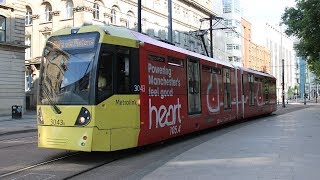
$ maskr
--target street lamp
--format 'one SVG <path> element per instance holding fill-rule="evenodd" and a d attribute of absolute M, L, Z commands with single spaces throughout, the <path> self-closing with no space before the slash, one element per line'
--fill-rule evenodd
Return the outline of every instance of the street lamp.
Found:
<path fill-rule="evenodd" d="M 305 91 L 306 91 L 305 87 L 306 88 L 304 83 L 304 94 L 303 93 L 304 97 L 304 105 L 306 105 L 306 92 Z"/>
<path fill-rule="evenodd" d="M 284 80 L 285 80 L 284 76 L 285 76 L 284 72 L 285 68 L 284 67 L 284 63 L 282 48 L 283 48 L 282 41 L 282 28 L 281 24 L 282 26 L 281 22 L 279 25 L 280 29 L 281 42 L 280 51 L 280 59 L 282 59 L 282 107 L 286 107 L 285 104 L 285 84 Z"/>
<path fill-rule="evenodd" d="M 315 79 L 316 87 L 316 93 L 315 94 L 316 98 L 316 102 L 317 104 L 318 92 L 318 79 Z"/>
<path fill-rule="evenodd" d="M 285 88 L 284 79 L 285 81 L 284 74 L 284 59 L 282 59 L 282 107 L 286 107 L 285 104 Z"/>

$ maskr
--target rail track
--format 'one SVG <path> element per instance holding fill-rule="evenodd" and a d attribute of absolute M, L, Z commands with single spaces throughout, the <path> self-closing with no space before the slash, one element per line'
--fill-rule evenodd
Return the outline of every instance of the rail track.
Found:
<path fill-rule="evenodd" d="M 41 162 L 31 165 L 25 166 L 25 167 L 14 170 L 0 175 L 0 179 L 5 178 L 10 176 L 10 177 L 16 174 L 18 174 L 24 171 L 25 171 L 42 166 L 59 161 L 65 159 L 70 158 L 81 154 L 84 152 L 74 152 L 76 153 L 72 153 L 59 157 L 46 161 Z"/>

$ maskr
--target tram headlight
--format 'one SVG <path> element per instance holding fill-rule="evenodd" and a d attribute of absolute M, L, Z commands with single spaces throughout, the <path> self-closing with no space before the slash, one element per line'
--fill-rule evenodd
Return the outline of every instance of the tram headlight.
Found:
<path fill-rule="evenodd" d="M 75 125 L 85 126 L 85 125 L 89 124 L 89 123 L 91 119 L 90 113 L 89 110 L 84 107 L 82 107 L 76 120 Z"/>
<path fill-rule="evenodd" d="M 37 114 L 37 119 L 39 124 L 44 124 L 44 120 L 42 115 L 41 108 L 39 108 Z"/>

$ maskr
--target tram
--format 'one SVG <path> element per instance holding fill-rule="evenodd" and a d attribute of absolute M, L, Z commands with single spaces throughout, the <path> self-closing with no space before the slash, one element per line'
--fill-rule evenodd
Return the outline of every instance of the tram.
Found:
<path fill-rule="evenodd" d="M 84 26 L 77 28 L 65 28 L 54 33 L 48 38 L 43 53 L 39 85 L 37 112 L 38 134 L 38 147 L 62 149 L 81 151 L 113 151 L 141 146 L 145 145 L 219 125 L 229 122 L 271 113 L 276 110 L 276 79 L 270 74 L 234 66 L 229 63 L 198 54 L 151 38 L 145 35 L 125 28 L 112 26 Z"/>

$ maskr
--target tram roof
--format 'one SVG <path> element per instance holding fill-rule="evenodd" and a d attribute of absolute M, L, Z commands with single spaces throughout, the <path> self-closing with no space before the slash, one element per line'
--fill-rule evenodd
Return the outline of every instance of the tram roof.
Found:
<path fill-rule="evenodd" d="M 217 59 L 208 57 L 182 48 L 163 42 L 152 38 L 144 34 L 128 29 L 123 27 L 111 26 L 100 26 L 104 31 L 113 36 L 116 36 L 130 39 L 150 44 L 175 51 L 178 52 L 191 56 L 220 64 L 221 64 L 228 67 L 234 67 L 231 63 L 227 62 Z"/>
<path fill-rule="evenodd" d="M 255 70 L 243 67 L 237 67 L 240 69 L 247 72 L 251 73 L 265 76 L 275 78 L 273 75 L 263 72 L 262 72 Z"/>
<path fill-rule="evenodd" d="M 206 56 L 175 46 L 158 40 L 152 38 L 144 34 L 128 29 L 124 27 L 112 26 L 105 26 L 91 25 L 89 26 L 83 26 L 79 28 L 79 32 L 99 31 L 100 33 L 104 33 L 109 34 L 113 36 L 118 37 L 129 39 L 134 41 L 147 43 L 156 46 L 171 50 L 185 54 L 194 57 L 202 59 L 219 64 L 229 67 L 234 68 L 238 68 L 248 72 L 265 76 L 273 77 L 274 79 L 274 76 L 270 75 L 270 74 L 250 69 L 242 67 L 239 67 L 234 65 L 229 62 L 223 61 L 219 59 Z M 70 29 L 74 29 L 72 28 L 66 28 L 53 33 L 53 35 L 67 34 L 70 33 Z"/>

